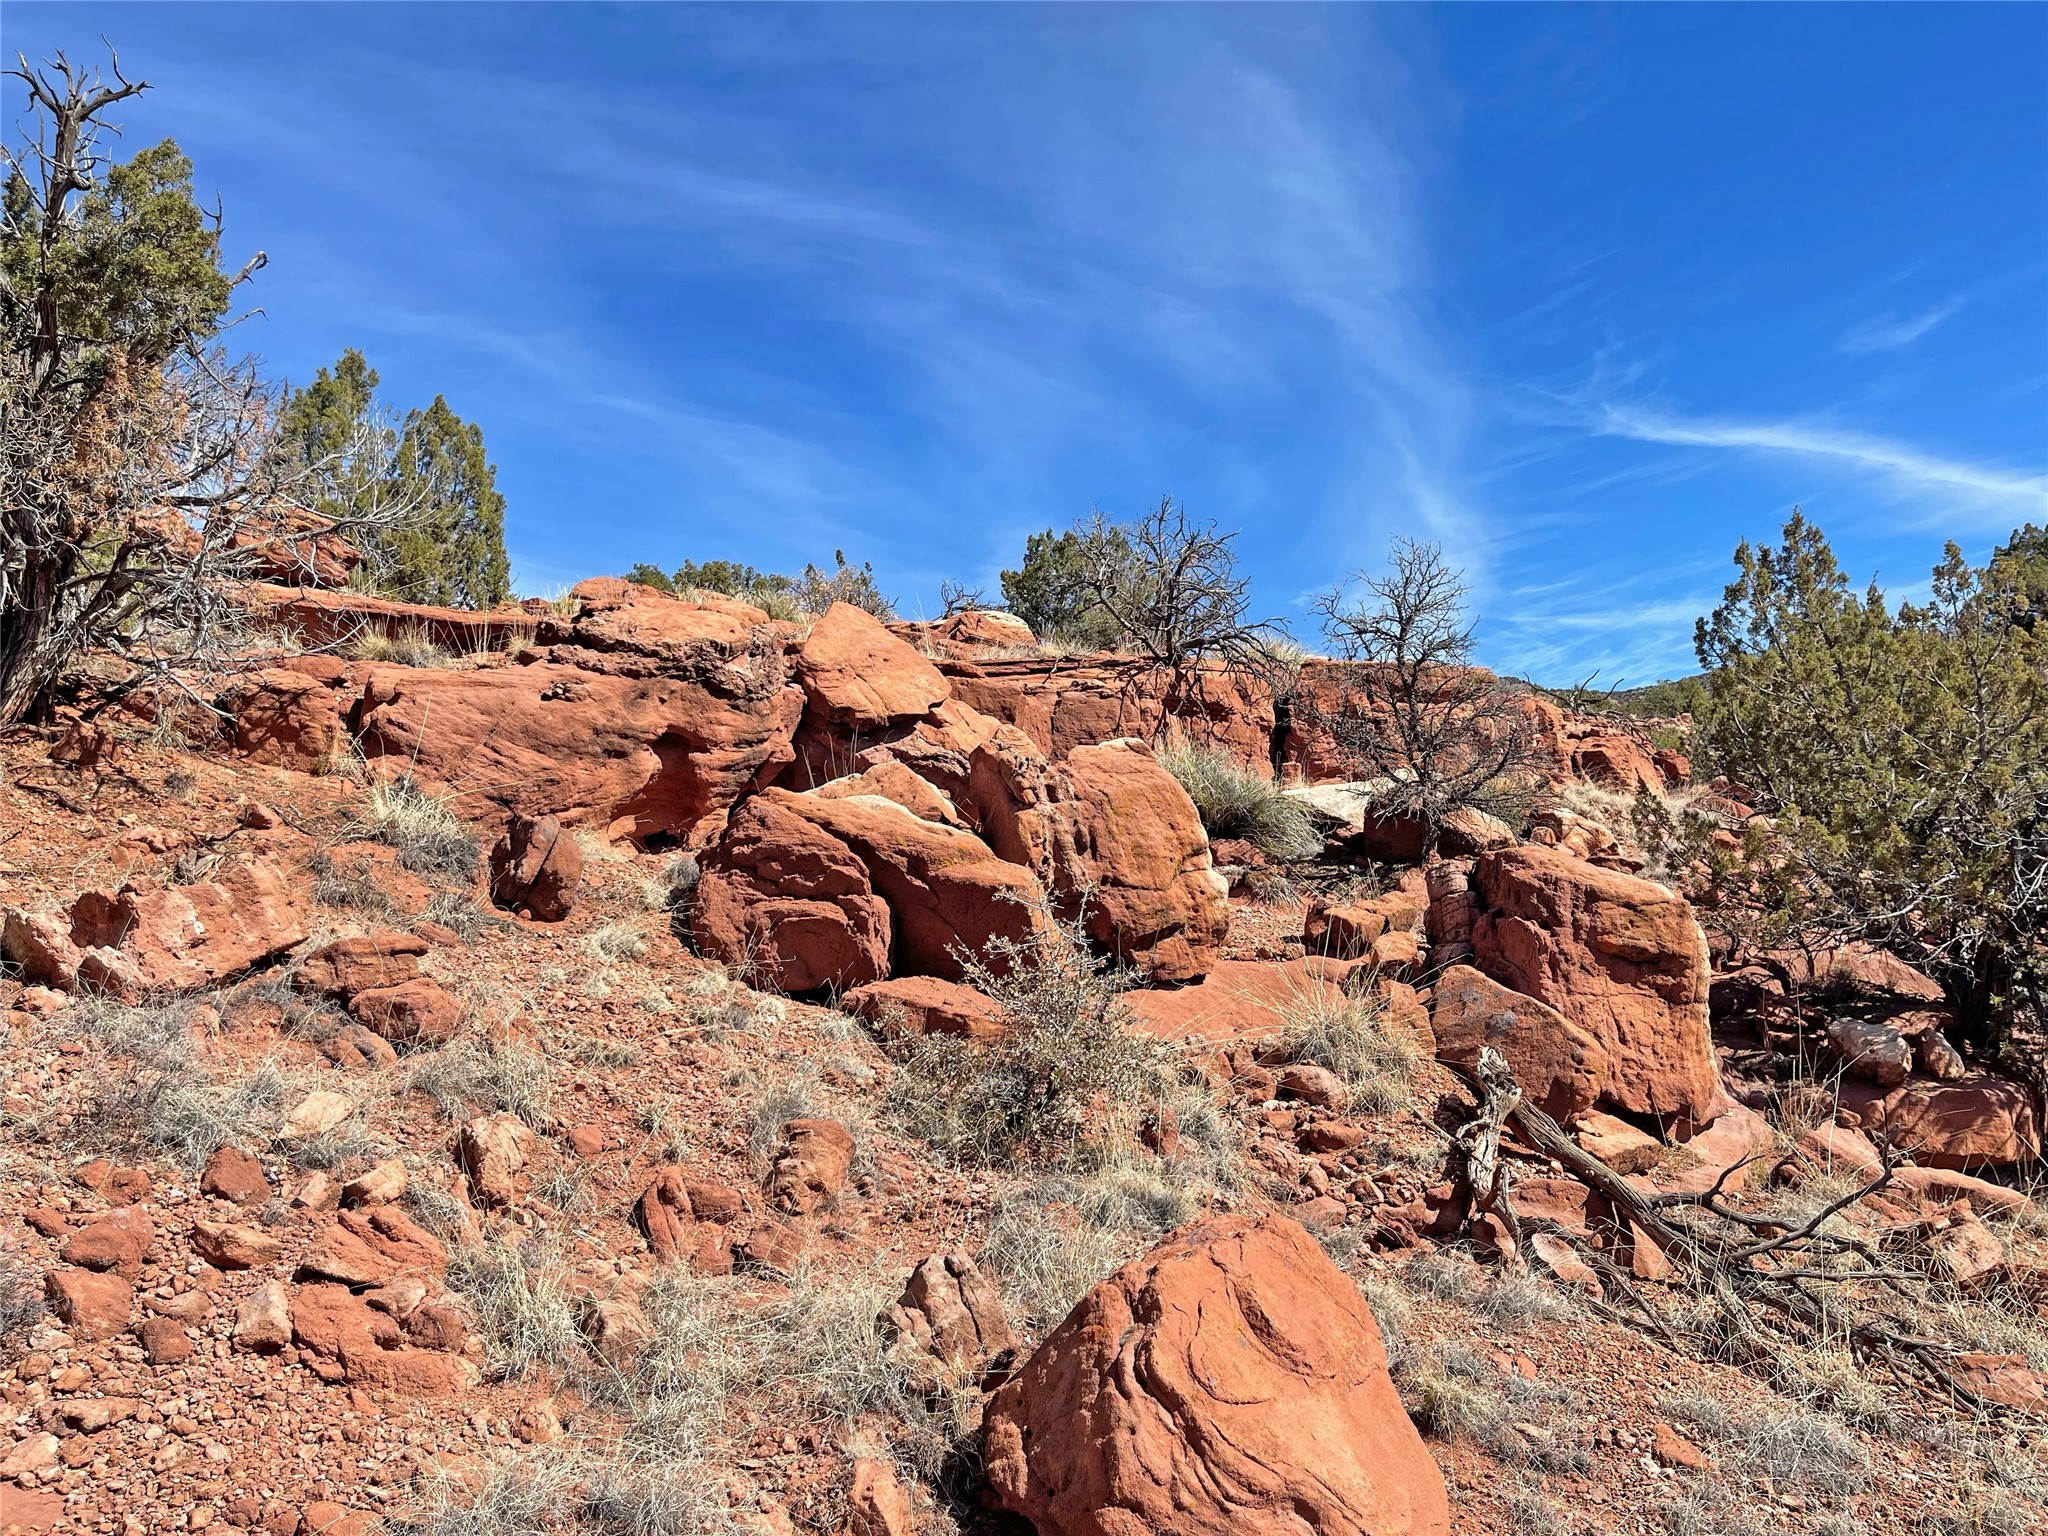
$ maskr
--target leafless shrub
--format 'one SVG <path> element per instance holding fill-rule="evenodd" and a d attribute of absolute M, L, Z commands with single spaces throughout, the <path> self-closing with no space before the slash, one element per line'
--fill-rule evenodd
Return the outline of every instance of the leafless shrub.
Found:
<path fill-rule="evenodd" d="M 1275 650 L 1285 631 L 1277 622 L 1250 619 L 1250 582 L 1236 572 L 1231 534 L 1221 533 L 1214 523 L 1190 520 L 1182 506 L 1167 496 L 1147 515 L 1129 524 L 1112 525 L 1098 513 L 1079 528 L 1080 590 L 1150 667 L 1166 675 L 1168 697 L 1199 698 L 1205 667 L 1264 676 L 1272 670 Z"/>
<path fill-rule="evenodd" d="M 1339 697 L 1325 702 L 1305 688 L 1293 705 L 1328 734 L 1360 778 L 1390 780 L 1378 808 L 1384 813 L 1415 815 L 1424 827 L 1424 858 L 1434 853 L 1446 816 L 1464 806 L 1518 818 L 1539 760 L 1533 715 L 1521 691 L 1471 664 L 1474 632 L 1464 613 L 1468 587 L 1435 546 L 1401 539 L 1394 543 L 1387 576 L 1357 576 L 1368 595 L 1352 603 L 1341 586 L 1322 595 L 1315 603 L 1334 653 L 1352 664 L 1339 677 Z"/>
<path fill-rule="evenodd" d="M 983 957 L 962 957 L 968 981 L 994 999 L 1005 1018 L 1005 1031 L 989 1042 L 934 1035 L 906 1041 L 892 1094 L 893 1113 L 905 1130 L 951 1157 L 982 1163 L 1012 1160 L 1058 1163 L 1075 1155 L 1090 1138 L 1120 1120 L 1128 1131 L 1143 1104 L 1159 1097 L 1175 1080 L 1174 1064 L 1165 1048 L 1128 1028 L 1128 1014 L 1102 963 L 1087 947 L 1085 913 L 1063 924 L 1046 909 L 1031 936 L 1023 940 L 995 939 Z"/>

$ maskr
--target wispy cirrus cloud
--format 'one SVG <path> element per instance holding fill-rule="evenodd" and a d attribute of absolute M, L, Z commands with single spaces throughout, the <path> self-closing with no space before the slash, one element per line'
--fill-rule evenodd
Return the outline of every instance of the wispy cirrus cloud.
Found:
<path fill-rule="evenodd" d="M 1959 293 L 1921 313 L 1902 315 L 1890 312 L 1864 320 L 1846 331 L 1838 344 L 1843 352 L 1860 354 L 1899 350 L 1909 346 L 1937 328 L 1963 308 L 1969 296 Z"/>
<path fill-rule="evenodd" d="M 1635 407 L 1608 405 L 1600 407 L 1587 420 L 1592 430 L 1602 435 L 1676 446 L 1792 455 L 1829 462 L 1848 469 L 1882 475 L 1905 489 L 1961 497 L 1991 508 L 2038 510 L 2048 505 L 2048 474 L 2018 470 L 2001 465 L 1948 458 L 1872 434 L 1796 420 L 1777 422 L 1677 417 Z"/>

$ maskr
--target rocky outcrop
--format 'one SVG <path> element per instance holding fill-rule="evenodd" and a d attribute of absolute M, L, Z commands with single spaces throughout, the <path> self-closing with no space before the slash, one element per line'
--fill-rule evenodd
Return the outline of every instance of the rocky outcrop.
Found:
<path fill-rule="evenodd" d="M 1042 1536 L 1420 1536 L 1449 1530 L 1444 1483 L 1390 1382 L 1380 1333 L 1358 1290 L 1299 1225 L 1283 1217 L 1229 1216 L 1185 1228 L 1093 1289 L 989 1403 L 984 1420 L 984 1453 L 990 1490 L 998 1506 L 1025 1517 Z"/>
<path fill-rule="evenodd" d="M 826 724 L 854 731 L 874 731 L 924 717 L 951 697 L 949 684 L 930 661 L 859 607 L 836 601 L 813 625 L 797 649 L 796 672 L 806 698 L 808 712 Z"/>
<path fill-rule="evenodd" d="M 307 937 L 308 907 L 299 889 L 280 869 L 268 863 L 232 863 L 212 880 L 179 886 L 133 881 L 114 891 L 86 891 L 61 915 L 9 907 L 0 930 L 0 949 L 28 980 L 67 990 L 83 986 L 132 1002 L 152 994 L 196 990 L 232 978 L 294 947 Z"/>
<path fill-rule="evenodd" d="M 2031 1092 L 2022 1084 L 1977 1071 L 1949 1083 L 1916 1077 L 1860 1111 L 1862 1129 L 1880 1134 L 1923 1166 L 1941 1169 L 1994 1169 L 2024 1167 L 2040 1160 L 2043 1148 L 2039 1109 Z"/>
<path fill-rule="evenodd" d="M 690 915 L 691 931 L 700 953 L 748 973 L 780 991 L 799 995 L 825 988 L 852 989 L 889 975 L 894 928 L 888 905 L 875 891 L 865 863 L 847 845 L 768 794 L 740 806 L 719 842 L 703 855 Z"/>
<path fill-rule="evenodd" d="M 366 633 L 393 639 L 415 635 L 452 654 L 463 655 L 505 649 L 538 633 L 540 618 L 515 604 L 483 611 L 406 603 L 353 592 L 303 589 L 287 585 L 252 584 L 241 589 L 240 598 L 260 624 L 292 633 L 313 647 L 346 643 Z"/>
<path fill-rule="evenodd" d="M 866 871 L 873 893 L 885 903 L 890 920 L 889 968 L 859 981 L 879 979 L 879 974 L 924 974 L 964 980 L 960 955 L 986 955 L 991 939 L 1026 940 L 1035 929 L 1041 889 L 1029 871 L 999 858 L 981 839 L 964 830 L 922 820 L 892 800 L 866 795 L 834 799 L 770 789 L 756 799 L 801 818 L 851 852 Z"/>
<path fill-rule="evenodd" d="M 1481 1051 L 1490 1046 L 1503 1056 L 1526 1099 L 1563 1124 L 1569 1124 L 1594 1105 L 1610 1087 L 1612 1068 L 1606 1049 L 1593 1034 L 1551 1006 L 1504 986 L 1468 965 L 1452 965 L 1434 982 L 1430 1022 L 1440 1060 L 1469 1068 L 1476 1065 Z"/>
<path fill-rule="evenodd" d="M 354 700 L 347 668 L 334 656 L 312 655 L 292 659 L 235 680 L 218 701 L 229 717 L 232 744 L 237 755 L 254 762 L 309 774 L 330 773 L 346 759 L 352 747 L 344 716 Z"/>
<path fill-rule="evenodd" d="M 534 818 L 515 814 L 489 855 L 490 883 L 493 900 L 499 905 L 542 922 L 560 922 L 572 910 L 582 882 L 584 859 L 580 848 L 555 817 Z"/>
<path fill-rule="evenodd" d="M 1130 736 L 1154 741 L 1172 733 L 1219 748 L 1245 764 L 1270 767 L 1275 719 L 1271 691 L 1254 678 L 1233 676 L 1217 667 L 1202 671 L 1196 686 L 1184 693 L 1173 688 L 1166 673 L 1128 658 L 1102 657 L 952 661 L 940 664 L 957 700 L 1019 729 L 1048 759 L 1059 760 L 1076 748 Z"/>
<path fill-rule="evenodd" d="M 758 610 L 732 602 L 683 603 L 627 582 L 583 583 L 577 616 L 541 624 L 539 645 L 513 665 L 453 670 L 377 666 L 370 670 L 353 722 L 374 772 L 411 775 L 530 817 L 556 816 L 564 825 L 591 824 L 617 835 L 698 845 L 715 838 L 733 804 L 788 763 L 805 695 L 792 683 L 779 629 Z"/>
<path fill-rule="evenodd" d="M 1610 1064 L 1602 1103 L 1620 1110 L 1709 1121 L 1727 1105 L 1712 1050 L 1708 1019 L 1708 954 L 1689 903 L 1660 884 L 1592 866 L 1554 850 L 1530 846 L 1482 855 L 1473 873 L 1482 911 L 1472 930 L 1476 967 L 1499 983 L 1552 1007 L 1600 1043 Z"/>

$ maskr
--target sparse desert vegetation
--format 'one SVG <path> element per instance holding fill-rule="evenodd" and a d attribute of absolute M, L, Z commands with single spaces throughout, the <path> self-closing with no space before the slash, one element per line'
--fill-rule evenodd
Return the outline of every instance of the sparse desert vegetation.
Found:
<path fill-rule="evenodd" d="M 1539 689 L 1478 667 L 1470 582 L 1437 544 L 1397 539 L 1385 567 L 1311 601 L 1333 656 L 1306 654 L 1255 607 L 1243 536 L 1170 499 L 1030 535 L 998 609 L 949 581 L 938 620 L 902 620 L 865 559 L 783 575 L 719 557 L 640 565 L 514 604 L 496 465 L 446 399 L 397 415 L 358 350 L 296 389 L 221 351 L 240 284 L 175 142 L 113 160 L 108 113 L 144 88 L 108 66 L 21 65 L 33 126 L 13 157 L 0 250 L 0 415 L 0 1536 L 242 1530 L 308 1536 L 1214 1536 L 1603 1536 L 1607 1532 L 2018 1536 L 2048 1523 L 2048 1218 L 2040 1201 L 2048 928 L 2048 538 L 2029 524 L 1977 565 L 1949 544 L 1920 604 L 1853 592 L 1820 532 L 1797 512 L 1698 625 L 1699 677 L 1618 694 Z"/>

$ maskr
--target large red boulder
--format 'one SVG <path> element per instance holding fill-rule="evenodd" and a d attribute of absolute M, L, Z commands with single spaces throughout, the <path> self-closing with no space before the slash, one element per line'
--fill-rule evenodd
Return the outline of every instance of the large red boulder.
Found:
<path fill-rule="evenodd" d="M 1208 972 L 1229 929 L 1228 881 L 1213 868 L 1207 837 L 1191 798 L 1143 742 L 1127 739 L 1074 748 L 1059 767 L 1069 787 L 1048 848 L 1053 888 L 1070 904 L 1087 896 L 1084 926 L 1098 950 L 1135 965 L 1153 982 L 1189 981 Z"/>
<path fill-rule="evenodd" d="M 1027 940 L 1036 929 L 1043 894 L 1031 871 L 997 857 L 985 842 L 965 830 L 923 820 L 889 799 L 867 795 L 835 799 L 771 789 L 759 797 L 804 818 L 852 851 L 866 869 L 876 894 L 887 903 L 893 927 L 892 973 L 933 975 L 952 980 L 965 979 L 960 954 L 983 955 L 992 939 Z"/>
<path fill-rule="evenodd" d="M 1611 1067 L 1605 1048 L 1593 1034 L 1551 1006 L 1501 985 L 1469 965 L 1449 966 L 1436 980 L 1431 1006 L 1431 1023 L 1439 1060 L 1469 1068 L 1475 1066 L 1483 1049 L 1490 1046 L 1502 1054 L 1527 1100 L 1566 1125 L 1594 1106 L 1610 1083 Z"/>
<path fill-rule="evenodd" d="M 564 825 L 593 824 L 618 835 L 704 844 L 717 835 L 733 803 L 788 764 L 805 696 L 791 681 L 781 630 L 757 609 L 734 602 L 681 602 L 628 582 L 585 582 L 577 616 L 540 625 L 541 644 L 518 664 L 462 669 L 375 667 L 369 674 L 354 722 L 373 770 L 386 775 L 412 774 L 532 817 L 557 816 Z"/>
<path fill-rule="evenodd" d="M 2043 1149 L 2039 1111 L 2031 1092 L 2021 1083 L 1979 1072 L 1948 1082 L 1915 1077 L 1864 1112 L 1863 1123 L 1926 1167 L 1952 1169 L 2021 1167 L 2039 1161 Z"/>
<path fill-rule="evenodd" d="M 1040 1536 L 1421 1536 L 1450 1528 L 1445 1484 L 1391 1385 L 1379 1329 L 1357 1289 L 1299 1224 L 1282 1217 L 1232 1215 L 1186 1227 L 1091 1290 L 987 1406 L 983 1445 L 989 1485 L 997 1504 L 1028 1519 Z"/>
<path fill-rule="evenodd" d="M 1708 949 L 1688 902 L 1662 885 L 1621 872 L 1595 867 L 1554 849 L 1525 846 L 1481 855 L 1473 879 L 1482 907 L 1472 937 L 1476 967 L 1509 988 L 1546 1004 L 1587 1031 L 1605 1050 L 1609 1067 L 1602 1103 L 1626 1111 L 1709 1121 L 1727 1106 L 1708 1032 Z"/>
<path fill-rule="evenodd" d="M 1048 763 L 1018 731 L 1001 726 L 968 753 L 969 772 L 957 798 L 999 855 L 1044 874 L 1064 914 L 1085 911 L 1085 930 L 1098 951 L 1134 966 L 1155 983 L 1198 979 L 1214 964 L 1229 927 L 1228 881 L 1215 870 L 1198 812 L 1184 789 L 1141 740 L 1123 739 L 1073 748 L 1061 762 Z"/>
<path fill-rule="evenodd" d="M 28 980 L 68 989 L 81 984 L 131 1002 L 153 993 L 195 990 L 227 980 L 305 941 L 309 908 L 301 891 L 283 871 L 268 863 L 233 863 L 209 881 L 179 886 L 133 881 L 114 891 L 86 891 L 60 917 L 7 908 L 0 946 Z"/>
<path fill-rule="evenodd" d="M 837 601 L 813 625 L 797 650 L 796 669 L 810 711 L 833 726 L 871 731 L 925 716 L 951 697 L 949 684 L 930 661 L 862 609 Z"/>
<path fill-rule="evenodd" d="M 788 993 L 805 993 L 828 987 L 851 989 L 888 975 L 894 929 L 888 904 L 876 893 L 865 863 L 842 840 L 789 808 L 773 793 L 744 802 L 717 844 L 703 855 L 691 912 L 691 929 L 700 952 Z"/>

